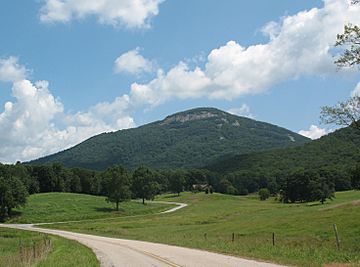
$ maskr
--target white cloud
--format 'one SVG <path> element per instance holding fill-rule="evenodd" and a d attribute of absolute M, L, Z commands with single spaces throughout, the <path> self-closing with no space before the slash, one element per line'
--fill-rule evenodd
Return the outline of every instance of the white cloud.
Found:
<path fill-rule="evenodd" d="M 250 118 L 254 118 L 253 114 L 251 112 L 250 108 L 247 104 L 243 104 L 238 108 L 233 108 L 227 111 L 230 113 L 234 115 L 242 116 Z"/>
<path fill-rule="evenodd" d="M 135 126 L 133 118 L 129 115 L 131 107 L 129 97 L 125 95 L 117 98 L 112 102 L 106 102 L 100 103 L 90 108 L 84 112 L 79 112 L 75 114 L 67 114 L 64 110 L 64 105 L 52 95 L 48 87 L 49 85 L 47 81 L 39 81 L 34 84 L 30 81 L 25 79 L 21 80 L 14 81 L 12 88 L 12 94 L 15 100 L 12 102 L 6 102 L 2 114 L 0 111 L 0 162 L 14 162 L 18 160 L 22 161 L 32 159 L 62 150 L 72 146 L 94 135 L 104 132 L 133 127 Z M 16 63 L 20 71 L 24 68 Z M 16 75 L 13 77 L 21 77 Z"/>
<path fill-rule="evenodd" d="M 90 16 L 95 16 L 101 24 L 108 24 L 116 27 L 120 26 L 124 26 L 128 28 L 145 28 L 149 27 L 149 20 L 159 14 L 159 5 L 165 0 L 44 0 L 44 4 L 41 9 L 40 16 L 40 20 L 44 22 L 68 22 L 74 19 L 81 19 Z"/>
<path fill-rule="evenodd" d="M 282 18 L 281 22 L 271 22 L 264 26 L 262 31 L 270 38 L 266 44 L 260 44 L 244 47 L 235 41 L 230 41 L 223 46 L 212 50 L 209 54 L 204 68 L 197 67 L 190 69 L 187 63 L 181 62 L 167 72 L 159 70 L 156 78 L 146 84 L 133 83 L 130 94 L 136 101 L 153 106 L 158 105 L 172 98 L 192 98 L 207 97 L 213 99 L 222 99 L 231 100 L 244 95 L 256 94 L 264 92 L 276 84 L 291 79 L 296 79 L 305 75 L 327 75 L 336 73 L 336 69 L 331 51 L 337 34 L 343 30 L 343 25 L 350 21 L 356 24 L 360 24 L 360 6 L 349 6 L 348 1 L 330 0 L 324 0 L 324 8 L 315 8 Z"/>
<path fill-rule="evenodd" d="M 27 76 L 28 70 L 23 66 L 19 65 L 18 60 L 16 57 L 8 57 L 10 58 L 2 59 L 0 57 L 0 81 L 7 82 L 15 82 L 23 79 Z"/>
<path fill-rule="evenodd" d="M 351 93 L 351 95 L 352 97 L 357 96 L 359 96 L 360 98 L 360 81 L 355 88 Z"/>
<path fill-rule="evenodd" d="M 309 129 L 310 130 L 302 130 L 298 132 L 299 134 L 314 140 L 315 139 L 317 139 L 323 136 L 328 134 L 330 132 L 325 129 L 319 128 L 319 127 L 315 125 L 311 125 Z"/>
<path fill-rule="evenodd" d="M 199 67 L 191 71 L 185 63 L 181 62 L 165 74 L 163 70 L 158 70 L 157 77 L 147 84 L 142 84 L 134 83 L 131 87 L 131 97 L 136 105 L 149 104 L 152 106 L 156 106 L 163 103 L 170 98 L 176 97 L 181 99 L 201 97 L 206 95 L 206 88 L 211 85 L 211 81 Z"/>
<path fill-rule="evenodd" d="M 139 53 L 140 48 L 135 49 L 127 52 L 118 57 L 115 61 L 114 71 L 117 73 L 127 73 L 131 74 L 138 75 L 145 72 L 152 72 L 154 68 L 152 62 L 141 55 Z"/>

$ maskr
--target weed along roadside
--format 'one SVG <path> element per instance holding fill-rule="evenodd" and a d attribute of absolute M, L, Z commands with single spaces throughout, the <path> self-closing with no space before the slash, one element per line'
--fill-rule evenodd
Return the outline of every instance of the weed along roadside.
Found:
<path fill-rule="evenodd" d="M 44 233 L 39 233 L 17 229 L 13 229 L 0 227 L 0 266 L 13 267 L 25 267 L 29 266 L 46 267 L 78 267 L 76 266 L 85 267 L 99 267 L 99 264 L 94 253 L 88 248 L 76 242 Z"/>
<path fill-rule="evenodd" d="M 0 266 L 31 266 L 39 262 L 47 257 L 52 250 L 52 242 L 50 238 L 47 234 L 19 233 L 15 233 L 14 230 L 7 230 L 0 228 L 0 233 L 2 241 L 0 241 L 3 253 L 8 255 L 3 255 L 0 259 Z M 11 244 L 4 244 L 10 240 L 9 239 L 13 241 L 11 245 L 12 246 L 11 250 L 8 246 Z"/>

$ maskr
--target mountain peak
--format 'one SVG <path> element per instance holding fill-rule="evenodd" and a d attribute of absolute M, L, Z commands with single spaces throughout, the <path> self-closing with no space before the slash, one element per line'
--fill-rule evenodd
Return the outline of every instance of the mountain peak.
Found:
<path fill-rule="evenodd" d="M 192 121 L 207 119 L 217 117 L 226 116 L 225 112 L 215 108 L 202 107 L 204 108 L 197 108 L 177 113 L 174 114 L 166 117 L 163 121 L 160 122 L 160 125 L 165 125 L 178 122 L 182 123 Z"/>

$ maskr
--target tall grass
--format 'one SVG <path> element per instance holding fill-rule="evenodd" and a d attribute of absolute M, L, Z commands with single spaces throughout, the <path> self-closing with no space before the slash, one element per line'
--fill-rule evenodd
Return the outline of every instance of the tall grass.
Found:
<path fill-rule="evenodd" d="M 32 266 L 37 263 L 46 258 L 52 249 L 52 244 L 51 240 L 48 235 L 44 234 L 40 234 L 24 232 L 15 230 L 5 229 L 0 229 L 0 234 L 1 238 L 0 243 L 1 250 L 0 257 L 0 266 L 16 266 L 21 267 Z"/>
<path fill-rule="evenodd" d="M 41 267 L 99 267 L 99 263 L 94 253 L 88 248 L 82 245 L 77 242 L 50 235 L 32 232 L 4 228 L 0 228 L 0 267 L 28 267 L 32 266 Z"/>

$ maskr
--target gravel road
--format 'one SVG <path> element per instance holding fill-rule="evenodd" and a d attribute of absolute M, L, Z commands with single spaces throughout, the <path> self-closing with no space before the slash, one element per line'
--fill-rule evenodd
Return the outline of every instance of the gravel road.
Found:
<path fill-rule="evenodd" d="M 236 257 L 199 250 L 148 242 L 122 239 L 104 237 L 92 235 L 76 233 L 66 231 L 38 228 L 34 225 L 30 224 L 0 224 L 0 227 L 4 227 L 41 232 L 60 236 L 69 239 L 77 241 L 91 248 L 95 253 L 100 262 L 102 267 L 140 267 L 157 266 L 161 267 L 166 266 L 177 267 L 182 266 L 195 267 L 234 267 L 251 267 L 255 266 L 274 267 L 280 265 L 244 259 Z M 176 203 L 172 203 L 180 206 L 167 211 L 167 213 L 175 211 L 186 206 L 186 204 Z"/>

